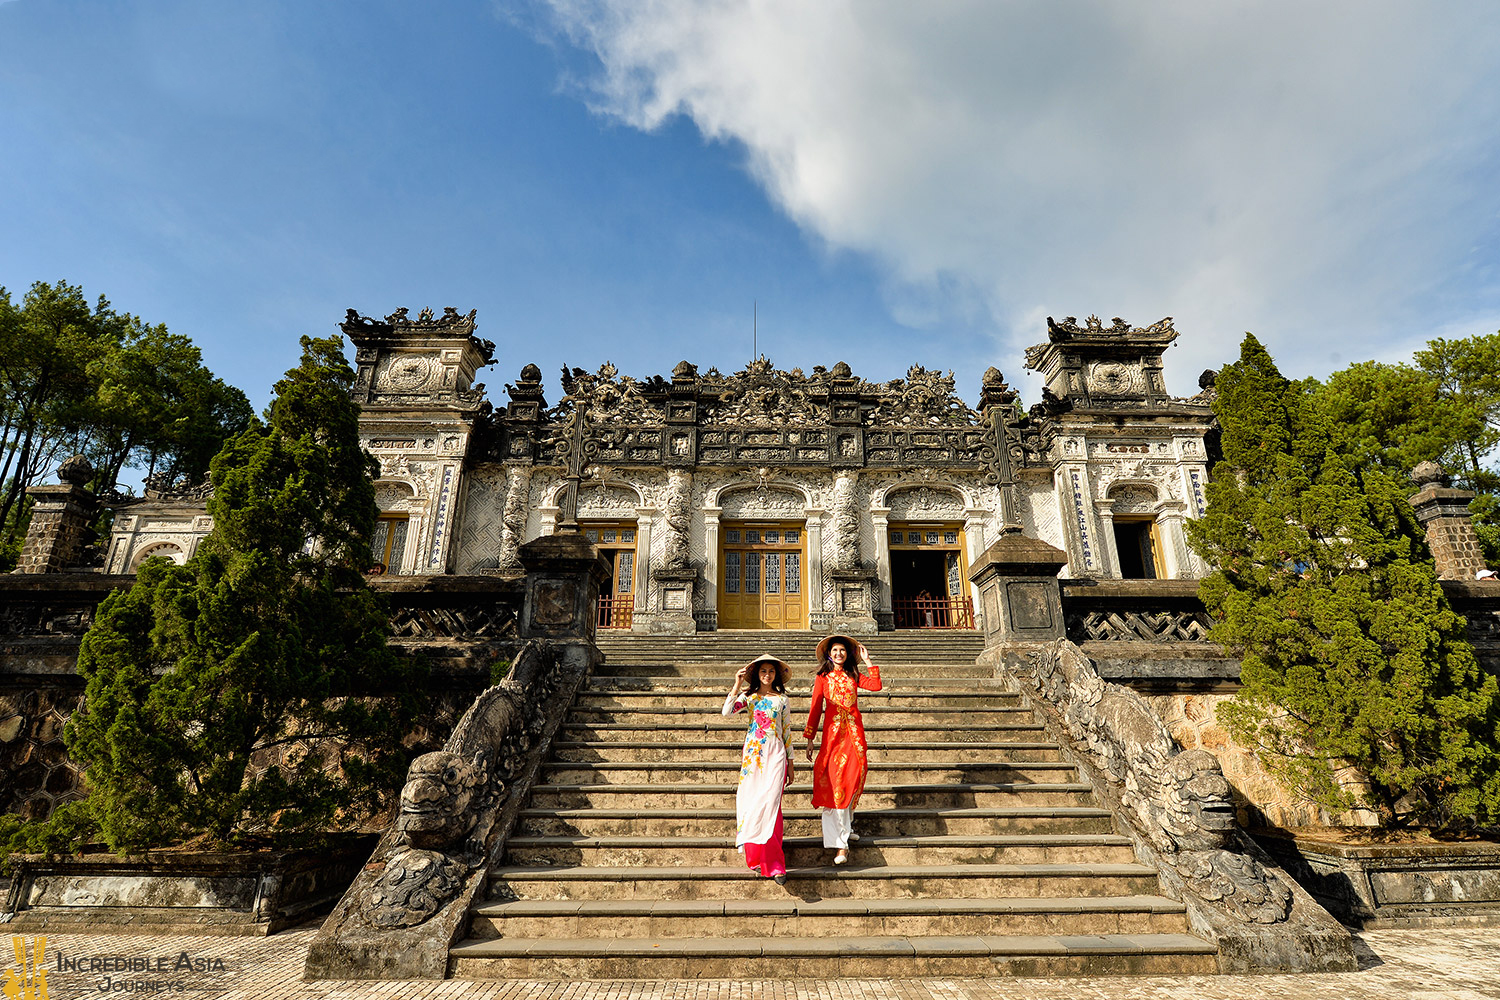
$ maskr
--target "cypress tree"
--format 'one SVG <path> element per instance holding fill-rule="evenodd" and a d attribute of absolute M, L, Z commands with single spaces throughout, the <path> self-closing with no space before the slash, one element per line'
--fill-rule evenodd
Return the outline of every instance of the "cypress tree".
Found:
<path fill-rule="evenodd" d="M 268 838 L 278 844 L 300 843 L 365 814 L 400 780 L 406 762 L 402 744 L 422 683 L 413 666 L 389 653 L 386 609 L 362 577 L 371 560 L 369 541 L 376 514 L 371 481 L 379 469 L 357 443 L 358 409 L 348 395 L 354 377 L 338 339 L 302 339 L 302 362 L 279 382 L 265 419 L 229 440 L 211 464 L 213 529 L 185 566 L 148 560 L 131 589 L 106 599 L 82 645 L 78 668 L 87 681 L 85 706 L 66 727 L 68 749 L 87 767 L 88 811 L 111 849 L 126 851 L 203 836 L 216 844 Z"/>
<path fill-rule="evenodd" d="M 1215 411 L 1221 424 L 1223 455 L 1209 482 L 1207 515 L 1188 528 L 1194 547 L 1216 570 L 1200 585 L 1200 595 L 1216 620 L 1211 636 L 1242 659 L 1241 692 L 1218 713 L 1236 739 L 1256 750 L 1265 767 L 1296 792 L 1329 809 L 1372 808 L 1386 825 L 1491 823 L 1500 818 L 1500 704 L 1495 677 L 1481 669 L 1459 617 L 1446 600 L 1407 497 L 1410 485 L 1342 450 L 1315 383 L 1284 378 L 1260 343 L 1247 334 L 1239 361 L 1221 372 Z"/>

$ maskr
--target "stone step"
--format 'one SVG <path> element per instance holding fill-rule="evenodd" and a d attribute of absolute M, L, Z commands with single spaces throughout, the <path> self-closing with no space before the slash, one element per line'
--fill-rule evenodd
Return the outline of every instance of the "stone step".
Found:
<path fill-rule="evenodd" d="M 997 692 L 935 691 L 860 692 L 858 703 L 862 714 L 876 710 L 902 708 L 925 711 L 1002 709 L 1018 707 L 1021 703 L 1019 695 Z M 721 689 L 709 691 L 637 691 L 581 692 L 575 701 L 574 710 L 603 709 L 618 711 L 642 711 L 650 708 L 675 707 L 686 713 L 721 713 L 728 691 Z M 794 693 L 788 698 L 793 714 L 805 715 L 810 707 L 810 695 Z"/>
<path fill-rule="evenodd" d="M 668 722 L 658 721 L 648 728 L 634 724 L 594 721 L 588 722 L 568 721 L 560 729 L 560 739 L 570 742 L 591 741 L 638 741 L 647 736 L 659 743 L 723 739 L 727 745 L 742 745 L 746 724 L 745 720 L 714 715 L 691 719 L 681 718 Z M 1019 714 L 1007 722 L 980 727 L 927 726 L 866 720 L 864 726 L 868 741 L 889 743 L 908 740 L 919 742 L 956 742 L 990 744 L 1012 739 L 1036 743 L 1046 733 L 1029 715 Z M 796 738 L 800 740 L 800 730 L 795 730 Z"/>
<path fill-rule="evenodd" d="M 863 720 L 887 724 L 922 725 L 930 727 L 952 724 L 971 728 L 986 727 L 1023 718 L 1030 719 L 1030 711 L 1020 706 L 985 708 L 961 708 L 947 707 L 924 710 L 875 704 L 866 707 L 862 704 L 860 709 Z M 700 717 L 710 714 L 722 717 L 718 705 L 711 710 L 678 705 L 665 705 L 630 709 L 575 707 L 568 718 L 575 723 L 602 722 L 631 725 L 646 729 L 674 717 Z"/>
<path fill-rule="evenodd" d="M 647 784 L 663 791 L 678 783 L 701 784 L 718 782 L 732 790 L 737 784 L 742 765 L 737 752 L 732 759 L 715 761 L 601 762 L 578 763 L 553 761 L 543 764 L 539 778 L 542 785 L 584 785 L 589 784 L 630 785 Z M 920 784 L 1018 784 L 1033 785 L 1068 780 L 1076 772 L 1073 764 L 1059 761 L 1007 762 L 1001 761 L 961 762 L 950 760 L 940 763 L 918 764 L 871 759 L 868 764 L 867 784 L 915 785 Z M 803 759 L 800 766 L 804 774 L 811 766 Z"/>
<path fill-rule="evenodd" d="M 855 831 L 864 836 L 997 835 L 1032 833 L 1072 834 L 1111 833 L 1115 829 L 1110 811 L 1091 806 L 1026 808 L 865 809 L 863 800 L 855 818 Z M 518 833 L 522 835 L 561 836 L 718 836 L 735 828 L 736 816 L 732 803 L 729 808 L 657 809 L 555 809 L 527 808 L 519 814 Z M 820 837 L 820 811 L 804 807 L 783 810 L 786 837 Z"/>
<path fill-rule="evenodd" d="M 1163 975 L 1209 974 L 1217 970 L 1213 946 L 1186 934 L 933 937 L 729 938 L 686 939 L 506 939 L 462 942 L 451 950 L 450 969 L 454 978 L 555 980 L 784 979 L 1120 975 L 1124 974 Z"/>
<path fill-rule="evenodd" d="M 885 837 L 866 835 L 850 845 L 849 864 L 856 866 L 912 866 L 916 865 L 1129 863 L 1134 857 L 1128 838 L 1113 834 L 1079 835 L 1035 835 L 1008 836 L 963 836 Z M 507 842 L 505 864 L 518 866 L 564 866 L 619 867 L 642 865 L 702 867 L 744 865 L 743 855 L 735 848 L 733 823 L 721 827 L 717 836 L 664 838 L 645 836 L 587 837 L 512 836 Z M 821 836 L 792 837 L 783 842 L 788 867 L 817 867 L 831 863 L 831 851 L 824 848 Z"/>
<path fill-rule="evenodd" d="M 1181 933 L 1186 908 L 1179 902 L 1155 895 L 1096 898 L 922 899 L 797 899 L 673 901 L 649 900 L 525 900 L 485 903 L 474 908 L 471 938 L 646 938 L 665 939 L 743 937 L 812 938 L 910 935 L 916 937 L 961 935 L 1130 934 Z"/>
<path fill-rule="evenodd" d="M 639 675 L 592 675 L 584 690 L 595 693 L 653 691 L 686 692 L 724 697 L 734 680 L 734 672 L 727 670 L 719 676 Z M 954 691 L 1016 693 L 1010 682 L 988 676 L 962 677 L 882 677 L 884 692 Z M 806 677 L 794 677 L 787 687 L 789 696 L 811 697 L 812 681 Z"/>
<path fill-rule="evenodd" d="M 488 898 L 502 901 L 510 899 L 592 899 L 677 900 L 782 899 L 793 897 L 880 899 L 905 898 L 972 898 L 1152 895 L 1159 892 L 1155 869 L 1132 863 L 893 865 L 864 866 L 852 863 L 846 865 L 789 869 L 784 887 L 742 866 L 525 867 L 505 865 L 491 870 Z"/>
<path fill-rule="evenodd" d="M 1000 784 L 917 784 L 895 785 L 867 783 L 858 810 L 894 808 L 982 808 L 1075 806 L 1092 804 L 1092 791 L 1088 784 L 1072 782 L 1036 783 L 1021 782 Z M 634 784 L 595 784 L 540 784 L 533 786 L 531 805 L 537 808 L 734 808 L 735 784 L 672 785 Z M 787 789 L 786 797 L 795 805 L 810 801 L 811 785 L 805 780 L 805 767 L 800 778 Z"/>
<path fill-rule="evenodd" d="M 553 744 L 553 760 L 560 762 L 716 762 L 728 758 L 738 761 L 743 741 L 735 738 L 706 741 L 609 741 L 557 742 Z M 945 761 L 977 762 L 1012 761 L 1056 761 L 1060 759 L 1058 745 L 1041 742 L 993 742 L 989 743 L 868 741 L 870 757 L 893 762 L 938 763 Z M 794 736 L 794 744 L 800 744 L 800 736 Z"/>
<path fill-rule="evenodd" d="M 639 677 L 697 679 L 726 687 L 738 668 L 754 657 L 748 655 L 744 660 L 729 662 L 707 660 L 697 661 L 685 658 L 672 661 L 652 661 L 648 662 L 610 661 L 599 665 L 593 672 L 595 677 L 606 678 Z M 898 666 L 887 667 L 882 663 L 882 681 L 890 673 L 894 682 L 907 681 L 915 683 L 925 679 L 967 679 L 975 681 L 994 680 L 994 668 L 959 661 L 954 663 L 913 665 L 908 670 Z M 793 669 L 793 677 L 800 684 L 803 678 L 812 676 L 811 665 L 790 662 Z"/>

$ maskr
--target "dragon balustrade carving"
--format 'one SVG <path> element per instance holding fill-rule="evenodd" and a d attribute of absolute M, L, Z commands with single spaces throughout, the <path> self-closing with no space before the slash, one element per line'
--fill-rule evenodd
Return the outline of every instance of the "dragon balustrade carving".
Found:
<path fill-rule="evenodd" d="M 1059 726 L 1075 754 L 1108 780 L 1105 787 L 1118 792 L 1122 813 L 1136 831 L 1180 877 L 1185 889 L 1240 922 L 1265 925 L 1286 921 L 1292 909 L 1293 891 L 1264 863 L 1266 859 L 1237 825 L 1228 785 L 1214 755 L 1198 750 L 1180 752 L 1152 708 L 1133 690 L 1104 681 L 1087 655 L 1069 640 L 1027 645 L 1025 653 L 1005 660 L 1010 671 L 1032 695 L 1044 718 Z"/>
<path fill-rule="evenodd" d="M 547 701 L 564 682 L 554 648 L 533 639 L 517 653 L 510 676 L 482 693 L 455 728 L 443 749 L 419 756 L 409 768 L 393 833 L 386 837 L 365 869 L 372 875 L 358 889 L 350 917 L 375 928 L 406 928 L 421 924 L 439 912 L 487 862 L 498 809 L 545 724 Z"/>

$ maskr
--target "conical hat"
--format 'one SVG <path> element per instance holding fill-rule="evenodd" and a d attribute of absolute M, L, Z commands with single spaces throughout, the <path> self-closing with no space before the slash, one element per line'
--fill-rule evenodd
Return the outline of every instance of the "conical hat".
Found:
<path fill-rule="evenodd" d="M 829 648 L 836 641 L 843 641 L 850 652 L 851 657 L 855 659 L 857 669 L 858 651 L 863 645 L 850 636 L 839 634 L 831 634 L 820 641 L 816 649 L 816 670 L 821 671 L 826 659 Z"/>
<path fill-rule="evenodd" d="M 784 687 L 789 678 L 790 669 L 789 665 L 780 659 L 769 653 L 764 653 L 747 663 L 748 671 L 753 674 L 761 663 L 769 662 L 777 665 L 777 678 Z"/>

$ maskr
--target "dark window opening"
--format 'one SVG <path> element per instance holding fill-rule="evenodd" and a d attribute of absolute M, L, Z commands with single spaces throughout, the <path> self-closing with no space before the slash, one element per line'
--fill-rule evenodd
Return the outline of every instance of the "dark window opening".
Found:
<path fill-rule="evenodd" d="M 1152 521 L 1127 521 L 1115 520 L 1114 532 L 1122 579 L 1156 579 L 1156 549 Z"/>

